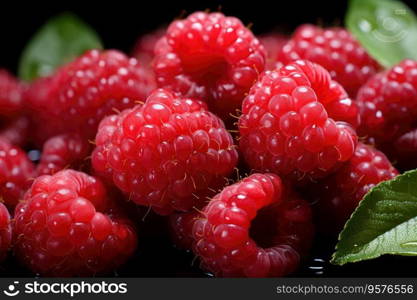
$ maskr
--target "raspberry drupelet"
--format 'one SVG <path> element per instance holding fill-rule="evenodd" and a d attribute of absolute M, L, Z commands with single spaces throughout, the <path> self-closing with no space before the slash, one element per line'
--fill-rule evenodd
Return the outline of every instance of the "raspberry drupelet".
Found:
<path fill-rule="evenodd" d="M 373 59 L 359 43 L 347 30 L 337 27 L 324 29 L 310 24 L 306 24 L 299 27 L 295 32 L 287 44 L 282 47 L 277 57 L 277 61 L 286 64 L 299 59 L 308 60 L 321 65 L 329 71 L 333 79 L 340 83 L 345 89 L 351 97 L 355 97 L 359 88 L 373 75 L 381 68 L 377 62 Z"/>
<path fill-rule="evenodd" d="M 96 138 L 96 147 L 92 156 L 92 164 L 96 172 L 108 178 L 132 200 L 138 204 L 150 206 L 159 214 L 168 214 L 174 211 L 187 211 L 196 206 L 201 206 L 207 197 L 225 184 L 225 177 L 232 173 L 237 163 L 238 156 L 231 136 L 224 126 L 223 121 L 207 110 L 205 103 L 177 96 L 166 90 L 160 89 L 153 92 L 148 98 L 145 104 L 104 119 L 101 123 Z"/>
<path fill-rule="evenodd" d="M 250 30 L 243 25 L 237 18 L 227 17 L 220 13 L 213 13 L 195 12 L 185 19 L 174 21 L 169 27 L 166 34 L 157 44 L 155 48 L 155 54 L 154 69 L 158 86 L 165 87 L 188 97 L 195 97 L 207 102 L 210 110 L 226 121 L 231 121 L 231 114 L 236 114 L 236 110 L 240 109 L 243 98 L 257 79 L 259 73 L 263 72 L 265 65 L 266 53 L 264 48 Z"/>
<path fill-rule="evenodd" d="M 28 101 L 36 127 L 34 139 L 40 145 L 49 138 L 60 134 L 77 132 L 87 138 L 94 138 L 98 124 L 104 116 L 111 114 L 115 111 L 135 106 L 138 102 L 143 101 L 154 86 L 152 80 L 144 69 L 138 65 L 137 60 L 126 56 L 120 52 L 113 50 L 102 51 L 96 50 L 90 50 L 75 60 L 61 67 L 51 76 L 39 79 L 33 83 L 27 93 Z"/>
<path fill-rule="evenodd" d="M 6 207 L 3 203 L 0 203 L 0 261 L 3 261 L 6 257 L 9 249 L 10 249 L 12 242 L 12 231 L 11 220 L 10 215 Z"/>
<path fill-rule="evenodd" d="M 200 218 L 196 219 L 193 226 L 193 250 L 201 260 L 202 268 L 221 277 L 277 277 L 284 276 L 296 270 L 302 257 L 309 248 L 313 235 L 313 227 L 310 208 L 307 202 L 297 198 L 285 191 L 279 177 L 273 174 L 253 174 L 237 183 L 227 187 L 220 193 L 214 197 L 202 211 Z"/>
<path fill-rule="evenodd" d="M 13 145 L 7 140 L 3 138 L 0 138 L 0 196 L 2 200 L 8 207 L 13 208 L 23 196 L 26 190 L 30 187 L 31 183 L 35 177 L 35 168 L 32 162 L 30 161 L 25 152 L 18 147 Z"/>
<path fill-rule="evenodd" d="M 44 144 L 40 161 L 37 167 L 37 175 L 51 175 L 61 170 L 68 168 L 75 169 L 79 169 L 86 164 L 86 159 L 92 150 L 92 144 L 85 140 L 78 134 L 62 134 L 47 140 Z"/>
<path fill-rule="evenodd" d="M 25 195 L 24 201 L 15 208 L 15 253 L 19 260 L 34 272 L 44 276 L 88 276 L 110 272 L 125 262 L 133 253 L 136 247 L 136 233 L 129 222 L 115 207 L 108 195 L 102 183 L 95 178 L 83 173 L 71 170 L 63 170 L 52 176 L 45 175 L 38 177 Z"/>
<path fill-rule="evenodd" d="M 403 134 L 412 129 L 417 128 L 417 61 L 407 59 L 387 70 L 372 77 L 358 92 L 357 101 L 360 111 L 362 123 L 358 130 L 359 135 L 365 137 L 371 142 L 379 146 L 385 143 L 392 143 Z"/>
<path fill-rule="evenodd" d="M 272 172 L 286 177 L 296 183 L 321 178 L 332 172 L 341 163 L 350 159 L 354 152 L 357 141 L 356 133 L 346 121 L 355 127 L 359 122 L 358 110 L 354 102 L 349 99 L 346 93 L 340 85 L 331 80 L 329 73 L 319 65 L 304 61 L 297 61 L 274 71 L 267 71 L 252 88 L 243 103 L 243 113 L 239 120 L 240 142 L 240 150 L 247 164 L 254 170 L 266 172 Z"/>
<path fill-rule="evenodd" d="M 315 211 L 317 223 L 321 231 L 325 233 L 335 234 L 339 233 L 345 223 L 365 194 L 373 187 L 381 182 L 394 178 L 398 173 L 384 154 L 371 146 L 359 143 L 356 149 L 354 156 L 340 169 L 335 174 L 331 175 L 326 179 L 310 187 L 310 195 L 314 195 Z"/>

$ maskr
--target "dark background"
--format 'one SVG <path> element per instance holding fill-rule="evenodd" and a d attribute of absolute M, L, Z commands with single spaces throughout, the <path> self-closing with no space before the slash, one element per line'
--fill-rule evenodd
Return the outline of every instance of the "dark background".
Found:
<path fill-rule="evenodd" d="M 155 0 L 144 0 L 133 3 L 124 1 L 76 2 L 49 3 L 37 1 L 30 4 L 19 2 L 14 3 L 15 7 L 7 7 L 3 2 L 0 11 L 0 66 L 16 72 L 20 55 L 25 45 L 38 28 L 49 18 L 59 13 L 68 11 L 76 14 L 93 27 L 102 39 L 106 48 L 115 48 L 130 52 L 138 36 L 155 29 L 164 24 L 168 24 L 172 19 L 184 16 L 196 10 L 220 11 L 226 14 L 238 17 L 246 24 L 253 24 L 252 29 L 256 34 L 265 33 L 274 30 L 289 33 L 298 25 L 304 23 L 312 23 L 326 25 L 342 25 L 348 2 L 340 0 L 328 1 L 275 0 L 269 1 L 258 0 L 252 1 L 195 1 L 191 3 L 180 1 L 163 2 Z M 115 275 L 133 277 L 141 276 L 150 277 L 165 277 L 178 276 L 191 277 L 208 276 L 197 268 L 197 262 L 192 266 L 193 256 L 173 248 L 165 235 L 165 222 L 162 218 L 153 216 L 154 220 L 147 222 L 149 228 L 142 230 L 146 234 L 139 239 L 139 251 L 133 259 Z M 409 277 L 416 276 L 417 258 L 390 257 L 339 267 L 332 266 L 326 263 L 334 248 L 335 240 L 319 236 L 316 240 L 311 256 L 294 276 L 335 276 L 339 277 L 362 276 Z M 1 276 L 34 276 L 30 272 L 23 270 L 12 258 L 0 268 Z M 417 0 L 404 1 L 417 12 Z"/>
<path fill-rule="evenodd" d="M 301 23 L 322 23 L 328 25 L 339 24 L 343 22 L 343 18 L 347 5 L 347 1 L 340 0 L 330 1 L 273 0 L 267 1 L 261 0 L 221 1 L 217 0 L 207 1 L 171 1 L 145 0 L 135 1 L 113 0 L 97 2 L 85 1 L 81 2 L 71 1 L 55 1 L 28 3 L 21 1 L 15 3 L 7 1 L 9 7 L 3 2 L 0 11 L 0 67 L 5 67 L 15 72 L 20 55 L 26 43 L 38 28 L 49 18 L 61 12 L 68 11 L 74 12 L 94 28 L 102 38 L 106 48 L 114 48 L 129 52 L 138 36 L 142 34 L 157 28 L 162 24 L 167 24 L 175 18 L 183 16 L 196 10 L 202 10 L 221 11 L 228 15 L 238 16 L 246 24 L 252 23 L 254 32 L 259 33 L 267 32 L 275 28 L 284 31 L 289 32 Z"/>

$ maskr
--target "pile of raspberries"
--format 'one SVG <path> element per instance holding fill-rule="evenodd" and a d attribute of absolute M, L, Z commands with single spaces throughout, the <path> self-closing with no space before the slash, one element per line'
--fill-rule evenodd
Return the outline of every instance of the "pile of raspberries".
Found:
<path fill-rule="evenodd" d="M 312 25 L 301 25 L 291 37 L 275 34 L 256 37 L 239 19 L 218 13 L 196 12 L 140 39 L 131 58 L 116 50 L 91 50 L 56 70 L 53 74 L 30 83 L 20 82 L 5 70 L 0 71 L 0 197 L 0 259 L 13 255 L 24 267 L 41 276 L 90 276 L 109 273 L 128 261 L 141 241 L 141 217 L 135 211 L 137 205 L 166 217 L 170 228 L 167 235 L 177 247 L 194 253 L 202 269 L 219 277 L 276 277 L 291 274 L 308 255 L 315 233 L 336 235 L 367 191 L 380 182 L 391 179 L 406 168 L 417 167 L 417 61 L 405 60 L 390 69 L 384 69 L 375 61 L 349 32 L 342 28 L 323 29 Z M 35 161 L 31 157 L 29 149 L 41 149 L 40 159 Z"/>

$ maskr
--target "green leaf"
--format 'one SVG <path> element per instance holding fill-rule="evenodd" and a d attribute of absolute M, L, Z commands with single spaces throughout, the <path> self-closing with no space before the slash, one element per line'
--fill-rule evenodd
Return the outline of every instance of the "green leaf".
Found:
<path fill-rule="evenodd" d="M 102 49 L 102 44 L 96 33 L 86 24 L 74 15 L 68 13 L 64 13 L 49 20 L 34 36 L 28 44 L 22 54 L 19 66 L 19 77 L 24 80 L 30 81 L 36 78 L 49 75 L 59 66 L 68 62 L 90 49 Z"/>
<path fill-rule="evenodd" d="M 339 241 L 336 247 L 336 252 L 333 254 L 332 263 L 342 265 L 346 263 L 353 262 L 375 258 L 385 254 L 408 255 L 417 255 L 417 170 L 413 170 L 398 176 L 392 180 L 383 182 L 372 189 L 365 196 L 345 226 L 339 237 Z"/>
<path fill-rule="evenodd" d="M 361 43 L 366 50 L 381 64 L 386 67 L 394 65 L 406 58 L 417 59 L 417 19 L 413 11 L 400 1 L 390 0 L 350 0 L 349 8 L 346 16 L 345 23 L 348 29 Z"/>

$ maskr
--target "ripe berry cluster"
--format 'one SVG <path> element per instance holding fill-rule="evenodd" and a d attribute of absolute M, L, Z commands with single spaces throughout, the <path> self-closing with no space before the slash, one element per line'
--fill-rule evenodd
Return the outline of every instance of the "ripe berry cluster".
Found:
<path fill-rule="evenodd" d="M 133 207 L 143 207 L 169 219 L 170 238 L 178 247 L 192 251 L 198 257 L 202 269 L 221 277 L 278 277 L 293 273 L 307 256 L 316 231 L 328 234 L 336 234 L 368 190 L 380 182 L 394 178 L 398 173 L 385 154 L 402 168 L 417 161 L 417 61 L 407 60 L 385 71 L 346 29 L 340 28 L 323 29 L 312 25 L 301 25 L 290 38 L 276 33 L 257 37 L 238 19 L 218 13 L 196 12 L 140 39 L 131 58 L 116 50 L 91 50 L 55 70 L 53 74 L 30 83 L 20 82 L 5 70 L 0 72 L 0 196 L 4 205 L 0 202 L 0 259 L 5 259 L 10 249 L 24 266 L 37 274 L 51 276 L 89 276 L 111 272 L 130 259 L 141 242 L 143 223 Z M 34 146 L 41 151 L 40 160 L 33 162 L 24 150 Z"/>

